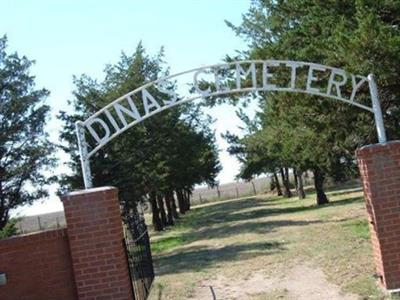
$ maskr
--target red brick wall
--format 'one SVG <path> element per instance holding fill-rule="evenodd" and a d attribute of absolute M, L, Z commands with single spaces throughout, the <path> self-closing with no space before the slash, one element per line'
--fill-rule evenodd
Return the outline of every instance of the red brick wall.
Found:
<path fill-rule="evenodd" d="M 367 146 L 360 149 L 356 153 L 361 176 L 363 180 L 363 185 L 368 215 L 370 223 L 370 229 L 375 261 L 377 272 L 381 279 L 381 282 L 386 289 L 393 290 L 400 289 L 400 141 L 395 141 L 384 144 L 379 144 Z"/>
<path fill-rule="evenodd" d="M 16 237 L 0 241 L 0 272 L 6 273 L 8 281 L 6 285 L 0 287 L 0 300 L 129 300 L 133 299 L 132 289 L 125 250 L 123 242 L 123 229 L 119 206 L 118 189 L 110 187 L 102 187 L 68 194 L 62 197 L 68 228 L 43 232 L 34 234 Z"/>
<path fill-rule="evenodd" d="M 68 194 L 62 197 L 67 224 L 70 243 L 70 248 L 79 300 L 133 300 L 132 289 L 123 241 L 123 230 L 118 197 L 118 189 L 110 187 L 103 187 Z"/>
<path fill-rule="evenodd" d="M 0 241 L 0 272 L 5 272 L 7 276 L 7 284 L 0 287 L 0 300 L 77 300 L 76 292 L 72 269 L 72 265 L 69 250 L 69 244 L 66 229 L 60 229 L 11 238 Z"/>

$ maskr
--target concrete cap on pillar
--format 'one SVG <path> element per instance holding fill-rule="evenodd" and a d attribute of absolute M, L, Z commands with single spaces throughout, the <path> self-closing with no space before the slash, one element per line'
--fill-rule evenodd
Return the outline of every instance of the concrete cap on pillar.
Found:
<path fill-rule="evenodd" d="M 117 192 L 118 192 L 118 189 L 115 187 L 109 186 L 106 186 L 102 187 L 92 188 L 88 189 L 69 192 L 60 196 L 61 200 L 61 201 L 65 201 L 70 200 L 73 198 L 75 198 L 81 196 L 87 196 L 96 193 L 104 193 L 112 191 Z"/>

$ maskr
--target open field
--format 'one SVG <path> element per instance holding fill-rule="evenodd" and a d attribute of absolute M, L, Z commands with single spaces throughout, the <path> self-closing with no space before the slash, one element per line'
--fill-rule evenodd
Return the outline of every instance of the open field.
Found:
<path fill-rule="evenodd" d="M 243 197 L 252 196 L 265 193 L 270 191 L 270 177 L 260 177 L 249 181 L 241 181 L 226 183 L 220 185 L 213 188 L 207 187 L 199 187 L 194 190 L 192 194 L 191 201 L 192 205 L 196 205 L 216 201 L 236 198 Z M 305 186 L 312 184 L 312 174 L 307 174 L 303 179 Z M 293 174 L 290 174 L 290 179 L 293 185 L 294 180 Z M 282 182 L 280 181 L 280 182 L 282 186 Z"/>
<path fill-rule="evenodd" d="M 193 206 L 205 203 L 235 198 L 238 194 L 241 197 L 264 193 L 269 190 L 270 182 L 268 176 L 255 179 L 251 182 L 240 181 L 222 184 L 218 187 L 211 188 L 207 187 L 199 187 L 194 190 L 191 199 L 191 203 Z M 65 216 L 63 211 L 30 216 L 23 216 L 18 218 L 17 227 L 20 234 L 29 233 L 52 229 L 66 226 Z M 146 205 L 147 209 L 149 209 L 150 205 Z M 151 220 L 146 223 L 150 224 Z"/>
<path fill-rule="evenodd" d="M 217 187 L 212 188 L 206 187 L 199 187 L 194 190 L 191 199 L 192 206 L 218 201 L 242 197 L 252 196 L 265 193 L 270 190 L 270 179 L 267 177 L 260 177 L 248 182 L 244 181 L 233 182 L 222 184 Z M 63 211 L 49 213 L 31 216 L 23 216 L 18 218 L 17 227 L 20 234 L 29 233 L 58 228 L 66 226 L 65 216 Z M 313 178 L 305 177 L 304 180 L 305 185 L 310 184 Z M 150 206 L 146 204 L 147 210 L 146 208 L 147 214 Z M 150 224 L 151 220 L 146 223 Z"/>
<path fill-rule="evenodd" d="M 199 187 L 194 190 L 192 194 L 191 200 L 191 204 L 196 205 L 220 200 L 224 200 L 242 197 L 251 196 L 269 191 L 270 187 L 270 179 L 267 177 L 261 177 L 255 179 L 251 181 L 241 181 L 233 182 L 222 184 L 213 188 L 207 187 Z"/>
<path fill-rule="evenodd" d="M 242 300 L 285 299 L 323 300 L 328 299 L 390 299 L 377 288 L 373 277 L 374 268 L 363 196 L 361 187 L 351 187 L 333 190 L 328 193 L 331 204 L 318 208 L 314 203 L 315 194 L 309 193 L 306 200 L 286 199 L 266 195 L 242 199 L 229 200 L 211 203 L 196 207 L 179 221 L 179 225 L 165 232 L 152 234 L 152 246 L 156 268 L 156 277 L 150 297 L 151 300 L 208 299 L 238 299 Z"/>
<path fill-rule="evenodd" d="M 38 215 L 32 216 L 27 216 L 20 218 L 17 223 L 17 227 L 20 233 L 28 233 L 35 232 L 52 229 L 57 228 L 64 227 L 66 226 L 66 222 L 65 218 L 64 211 L 56 212 Z"/>

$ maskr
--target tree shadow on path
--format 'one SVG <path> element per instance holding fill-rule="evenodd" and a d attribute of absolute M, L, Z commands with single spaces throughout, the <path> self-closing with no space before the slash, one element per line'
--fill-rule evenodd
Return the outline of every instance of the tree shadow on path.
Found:
<path fill-rule="evenodd" d="M 240 235 L 248 233 L 266 234 L 274 231 L 279 228 L 290 226 L 307 226 L 305 225 L 324 223 L 324 221 L 316 220 L 303 221 L 299 220 L 285 220 L 263 221 L 259 221 L 248 221 L 244 223 L 234 224 L 225 224 L 221 226 L 209 227 L 204 227 L 200 229 L 184 233 L 180 235 L 183 243 L 187 244 L 194 241 L 201 240 L 205 240 L 226 238 L 231 236 Z"/>
<path fill-rule="evenodd" d="M 232 244 L 218 247 L 203 245 L 188 245 L 193 242 L 199 240 L 220 239 L 248 233 L 258 233 L 262 234 L 274 231 L 278 228 L 290 226 L 303 226 L 313 224 L 320 224 L 333 221 L 325 220 L 297 220 L 277 219 L 271 220 L 259 219 L 271 216 L 293 214 L 333 207 L 347 205 L 363 201 L 363 197 L 353 197 L 341 200 L 337 200 L 323 206 L 311 205 L 293 198 L 293 204 L 284 199 L 286 207 L 282 207 L 282 204 L 273 199 L 260 200 L 253 197 L 246 199 L 224 201 L 202 207 L 195 208 L 180 221 L 185 232 L 177 232 L 176 236 L 167 235 L 164 239 L 161 235 L 157 242 L 175 238 L 179 239 L 179 246 L 187 245 L 185 248 L 171 248 L 172 252 L 156 255 L 154 259 L 157 268 L 157 275 L 161 275 L 193 271 L 198 271 L 221 262 L 243 260 L 249 259 L 263 255 L 270 255 L 286 249 L 283 244 L 275 241 L 240 244 Z M 345 220 L 336 220 L 336 222 Z"/>
<path fill-rule="evenodd" d="M 193 218 L 187 221 L 187 225 L 193 228 L 214 224 L 230 222 L 234 222 L 258 219 L 273 215 L 286 214 L 292 214 L 323 209 L 327 208 L 353 204 L 364 200 L 363 196 L 357 196 L 341 200 L 337 200 L 321 206 L 315 204 L 303 206 L 299 200 L 293 199 L 293 204 L 300 204 L 296 206 L 284 207 L 269 207 L 268 201 L 260 200 L 253 198 L 246 200 L 238 200 L 225 202 L 206 207 L 198 208 L 193 211 Z M 248 211 L 241 211 L 248 208 L 256 208 Z"/>
<path fill-rule="evenodd" d="M 187 247 L 178 252 L 160 256 L 154 259 L 157 266 L 156 276 L 168 274 L 180 273 L 189 271 L 193 272 L 194 271 L 198 272 L 210 266 L 218 263 L 227 261 L 244 260 L 250 259 L 262 255 L 269 255 L 284 250 L 283 243 L 279 242 L 261 242 L 257 243 L 250 243 L 238 245 L 229 245 L 217 248 L 210 248 L 206 246 L 199 246 Z"/>

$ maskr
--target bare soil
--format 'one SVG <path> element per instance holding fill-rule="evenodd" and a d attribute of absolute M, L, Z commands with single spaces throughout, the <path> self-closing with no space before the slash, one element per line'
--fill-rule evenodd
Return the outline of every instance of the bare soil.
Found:
<path fill-rule="evenodd" d="M 352 294 L 343 294 L 339 286 L 328 282 L 325 275 L 320 269 L 304 264 L 299 264 L 282 275 L 277 277 L 268 278 L 261 272 L 256 272 L 249 278 L 227 278 L 223 276 L 219 276 L 214 280 L 208 280 L 200 282 L 196 289 L 194 297 L 187 298 L 195 300 L 218 299 L 234 300 L 239 299 L 243 300 L 262 299 L 284 299 L 311 300 L 357 300 L 359 296 Z"/>

